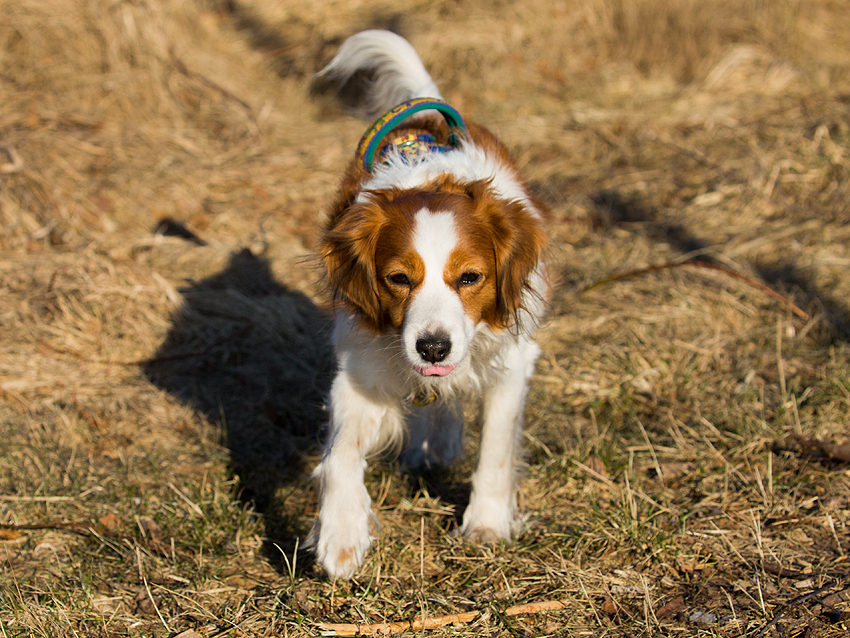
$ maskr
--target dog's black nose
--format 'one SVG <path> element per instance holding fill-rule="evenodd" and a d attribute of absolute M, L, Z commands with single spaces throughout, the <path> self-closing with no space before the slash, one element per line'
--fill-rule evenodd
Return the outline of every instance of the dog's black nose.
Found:
<path fill-rule="evenodd" d="M 447 357 L 451 350 L 451 342 L 447 335 L 439 334 L 429 334 L 418 339 L 415 344 L 416 350 L 425 361 L 435 364 L 442 361 Z"/>

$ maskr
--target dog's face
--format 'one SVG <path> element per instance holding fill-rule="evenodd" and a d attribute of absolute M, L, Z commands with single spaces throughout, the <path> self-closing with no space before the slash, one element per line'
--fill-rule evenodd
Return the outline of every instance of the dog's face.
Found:
<path fill-rule="evenodd" d="M 477 329 L 485 324 L 495 329 L 506 329 L 514 323 L 528 291 L 528 279 L 538 262 L 545 238 L 535 214 L 520 203 L 501 200 L 493 196 L 486 181 L 460 184 L 444 179 L 417 189 L 376 191 L 361 194 L 354 203 L 333 218 L 324 238 L 322 253 L 331 284 L 340 300 L 354 313 L 365 327 L 377 333 L 395 332 L 400 335 L 403 352 L 412 367 L 423 376 L 446 376 L 464 362 Z"/>

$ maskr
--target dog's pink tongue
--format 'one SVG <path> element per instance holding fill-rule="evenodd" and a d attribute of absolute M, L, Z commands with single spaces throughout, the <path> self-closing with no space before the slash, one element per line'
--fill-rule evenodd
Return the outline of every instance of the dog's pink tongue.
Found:
<path fill-rule="evenodd" d="M 445 376 L 452 372 L 456 366 L 452 365 L 447 365 L 443 366 L 437 365 L 433 365 L 426 368 L 421 369 L 417 370 L 424 376 Z"/>

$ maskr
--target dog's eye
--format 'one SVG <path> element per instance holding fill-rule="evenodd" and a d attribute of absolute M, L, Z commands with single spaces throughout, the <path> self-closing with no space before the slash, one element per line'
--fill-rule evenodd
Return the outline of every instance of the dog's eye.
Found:
<path fill-rule="evenodd" d="M 387 276 L 387 280 L 392 284 L 400 286 L 410 286 L 410 281 L 406 274 L 402 272 L 396 272 L 398 273 L 393 273 Z"/>
<path fill-rule="evenodd" d="M 460 276 L 459 281 L 459 285 L 471 285 L 479 281 L 481 277 L 480 273 L 472 272 L 465 272 Z"/>

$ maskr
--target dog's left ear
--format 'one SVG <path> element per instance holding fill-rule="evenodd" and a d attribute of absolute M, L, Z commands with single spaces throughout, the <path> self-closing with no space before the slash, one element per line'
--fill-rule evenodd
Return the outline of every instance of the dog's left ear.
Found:
<path fill-rule="evenodd" d="M 519 322 L 521 313 L 533 299 L 541 297 L 544 291 L 535 289 L 536 279 L 533 275 L 540 264 L 547 241 L 540 212 L 531 208 L 522 200 L 506 201 L 493 197 L 489 182 L 476 182 L 467 189 L 467 194 L 472 197 L 478 213 L 490 227 L 496 271 L 496 300 L 488 319 L 491 324 L 506 328 L 513 327 Z"/>
<path fill-rule="evenodd" d="M 375 256 L 376 247 L 385 218 L 379 205 L 371 202 L 353 204 L 342 214 L 333 215 L 321 243 L 320 251 L 334 295 L 352 310 L 357 312 L 376 329 L 381 329 L 383 317 L 377 286 Z"/>

